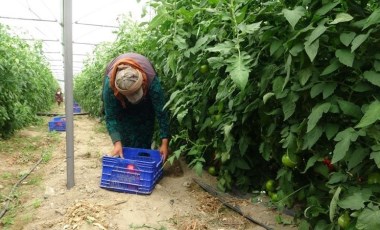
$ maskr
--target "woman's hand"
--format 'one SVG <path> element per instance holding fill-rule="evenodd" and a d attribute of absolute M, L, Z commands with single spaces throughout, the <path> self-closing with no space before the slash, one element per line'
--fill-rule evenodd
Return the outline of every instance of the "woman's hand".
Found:
<path fill-rule="evenodd" d="M 118 141 L 114 143 L 114 147 L 112 153 L 111 153 L 113 157 L 119 157 L 124 158 L 123 156 L 123 152 L 122 145 L 121 141 Z"/>
<path fill-rule="evenodd" d="M 162 139 L 162 142 L 159 150 L 164 162 L 167 160 L 169 149 L 169 141 L 166 137 L 165 139 Z"/>

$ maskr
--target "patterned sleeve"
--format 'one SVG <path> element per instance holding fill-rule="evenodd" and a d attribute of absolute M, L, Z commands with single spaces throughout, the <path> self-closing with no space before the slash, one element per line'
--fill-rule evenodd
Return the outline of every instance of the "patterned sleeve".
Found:
<path fill-rule="evenodd" d="M 106 77 L 104 84 L 103 93 L 103 99 L 105 114 L 106 126 L 109 134 L 112 140 L 112 143 L 114 143 L 121 140 L 121 136 L 119 131 L 118 128 L 117 115 L 120 114 L 121 108 L 120 102 L 117 99 L 114 95 L 112 90 L 110 87 L 110 82 L 109 77 Z"/>
<path fill-rule="evenodd" d="M 164 109 L 165 102 L 164 95 L 160 82 L 157 76 L 152 80 L 149 93 L 154 109 L 158 121 L 160 132 L 160 137 L 161 139 L 168 138 L 170 137 L 169 128 L 169 123 L 167 111 L 165 110 Z"/>

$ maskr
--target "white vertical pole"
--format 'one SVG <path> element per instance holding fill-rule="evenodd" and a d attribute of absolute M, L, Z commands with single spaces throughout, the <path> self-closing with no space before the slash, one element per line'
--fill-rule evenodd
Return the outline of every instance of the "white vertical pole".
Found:
<path fill-rule="evenodd" d="M 67 188 L 70 189 L 75 185 L 74 176 L 74 146 L 73 123 L 73 68 L 72 61 L 73 57 L 72 40 L 72 0 L 63 0 L 63 34 L 64 56 L 64 69 L 65 91 L 65 103 L 66 125 L 66 151 L 67 173 Z"/>

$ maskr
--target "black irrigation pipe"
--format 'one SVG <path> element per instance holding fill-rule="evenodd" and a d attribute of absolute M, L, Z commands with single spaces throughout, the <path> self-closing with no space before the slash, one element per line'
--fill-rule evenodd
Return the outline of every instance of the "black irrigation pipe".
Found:
<path fill-rule="evenodd" d="M 238 205 L 233 205 L 228 202 L 223 198 L 221 193 L 211 186 L 195 178 L 192 179 L 201 187 L 206 191 L 212 195 L 217 197 L 221 203 L 231 209 L 243 216 L 252 222 L 266 229 L 267 230 L 273 230 L 273 229 L 266 225 L 256 220 L 252 217 L 243 213 Z"/>
<path fill-rule="evenodd" d="M 41 157 L 37 163 L 31 168 L 27 174 L 23 175 L 23 176 L 12 188 L 7 198 L 5 199 L 7 200 L 3 206 L 3 208 L 0 212 L 0 220 L 3 217 L 8 210 L 8 207 L 12 199 L 13 195 L 13 194 L 15 190 L 20 184 L 23 180 L 27 178 L 36 167 L 42 162 L 43 158 Z"/>
<path fill-rule="evenodd" d="M 53 113 L 47 113 L 37 112 L 37 115 L 40 116 L 65 116 L 65 114 Z M 86 112 L 81 112 L 83 113 L 73 113 L 74 116 L 79 115 L 87 115 L 90 113 Z"/>

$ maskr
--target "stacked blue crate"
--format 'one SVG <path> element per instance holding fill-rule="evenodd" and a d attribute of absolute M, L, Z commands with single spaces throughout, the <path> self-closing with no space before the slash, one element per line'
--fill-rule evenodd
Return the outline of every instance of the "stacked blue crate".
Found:
<path fill-rule="evenodd" d="M 81 113 L 81 109 L 78 103 L 76 102 L 74 102 L 73 105 L 73 113 Z"/>
<path fill-rule="evenodd" d="M 53 117 L 48 123 L 49 131 L 66 131 L 66 121 L 65 117 L 61 117 L 60 116 L 56 117 Z"/>
<path fill-rule="evenodd" d="M 78 106 L 74 107 L 73 108 L 73 113 L 81 113 L 81 108 Z"/>

